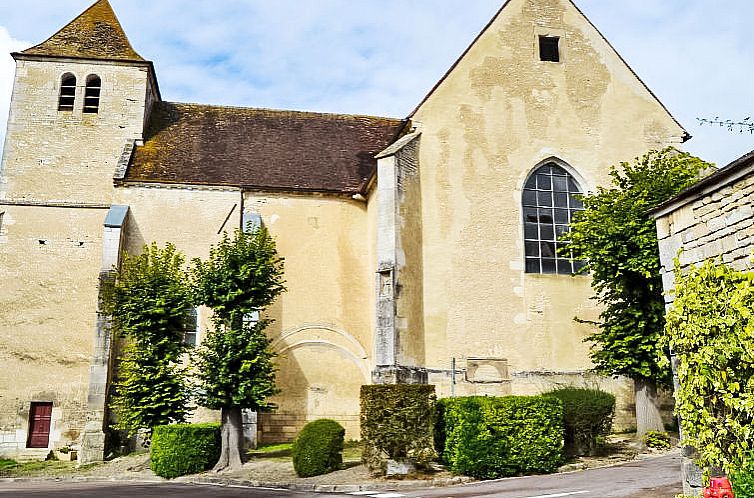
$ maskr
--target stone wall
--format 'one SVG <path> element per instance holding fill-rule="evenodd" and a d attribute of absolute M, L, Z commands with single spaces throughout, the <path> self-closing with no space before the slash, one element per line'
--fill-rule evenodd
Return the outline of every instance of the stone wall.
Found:
<path fill-rule="evenodd" d="M 674 287 L 674 260 L 677 256 L 682 268 L 702 263 L 709 259 L 717 260 L 739 269 L 750 268 L 754 249 L 754 176 L 750 175 L 735 182 L 698 197 L 680 206 L 675 210 L 656 219 L 664 288 L 669 291 Z M 672 292 L 666 292 L 666 302 L 671 304 L 674 298 Z"/>
<path fill-rule="evenodd" d="M 752 268 L 752 253 L 754 249 L 754 211 L 751 206 L 754 201 L 754 154 L 750 153 L 704 179 L 689 189 L 660 207 L 654 212 L 657 230 L 666 307 L 670 309 L 674 300 L 675 274 L 676 259 L 682 270 L 709 260 L 725 263 L 739 270 Z M 693 448 L 687 447 L 683 451 L 682 474 L 685 495 L 701 495 L 703 473 L 693 462 Z"/>

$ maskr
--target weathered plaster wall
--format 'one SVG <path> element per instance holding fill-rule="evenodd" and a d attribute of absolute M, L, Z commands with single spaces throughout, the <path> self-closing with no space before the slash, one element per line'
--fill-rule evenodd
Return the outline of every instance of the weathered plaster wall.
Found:
<path fill-rule="evenodd" d="M 242 212 L 258 213 L 276 240 L 279 254 L 285 258 L 287 290 L 268 311 L 275 322 L 268 331 L 278 353 L 278 384 L 283 391 L 272 400 L 280 407 L 276 412 L 259 416 L 260 442 L 290 439 L 309 420 L 326 417 L 338 420 L 346 427 L 348 438 L 358 438 L 359 387 L 368 381 L 371 368 L 373 266 L 368 261 L 367 206 L 362 202 L 329 196 L 245 193 L 242 200 L 239 190 L 213 190 L 198 188 L 129 186 L 116 191 L 117 204 L 128 204 L 131 209 L 127 239 L 127 250 L 137 253 L 145 243 L 156 241 L 161 244 L 172 242 L 190 258 L 207 256 L 211 244 L 218 241 L 220 228 L 229 231 L 239 227 Z M 205 326 L 209 326 L 207 310 L 199 314 Z"/>
<path fill-rule="evenodd" d="M 27 436 L 29 408 L 32 401 L 53 402 L 53 418 L 50 441 L 51 449 L 75 441 L 83 429 L 86 420 L 86 404 L 93 336 L 96 317 L 97 282 L 101 251 L 101 232 L 106 210 L 8 206 L 0 205 L 0 212 L 5 212 L 0 237 L 0 324 L 0 455 L 21 456 L 45 456 L 49 450 L 25 450 Z"/>
<path fill-rule="evenodd" d="M 524 274 L 521 198 L 522 185 L 534 167 L 553 156 L 570 165 L 585 191 L 608 182 L 608 166 L 636 157 L 650 149 L 681 142 L 682 130 L 593 28 L 567 0 L 512 0 L 412 117 L 422 134 L 420 156 L 424 273 L 424 323 L 427 366 L 447 370 L 453 357 L 463 360 L 470 357 L 507 359 L 510 374 L 543 371 L 579 371 L 589 368 L 588 345 L 582 342 L 591 329 L 573 321 L 574 315 L 590 321 L 598 316 L 587 277 Z M 539 61 L 538 35 L 560 36 L 561 63 Z M 440 381 L 440 394 L 450 391 L 447 382 Z M 507 391 L 504 383 L 499 385 L 499 392 Z"/>
<path fill-rule="evenodd" d="M 367 259 L 370 252 L 367 224 L 367 205 L 360 201 L 327 196 L 246 193 L 244 202 L 245 210 L 258 213 L 276 240 L 278 251 L 285 259 L 287 290 L 268 312 L 276 321 L 269 330 L 274 348 L 280 353 L 278 379 L 282 392 L 273 399 L 279 406 L 277 412 L 260 416 L 261 441 L 291 439 L 308 419 L 333 418 L 345 426 L 347 438 L 358 439 L 359 388 L 370 379 L 372 342 L 374 265 Z"/>
<path fill-rule="evenodd" d="M 112 178 L 115 167 L 128 139 L 141 139 L 146 110 L 147 90 L 150 86 L 147 68 L 107 63 L 72 61 L 46 61 L 18 60 L 9 117 L 0 188 L 0 198 L 32 200 L 40 201 L 59 200 L 100 203 L 109 203 L 112 192 Z M 82 114 L 86 77 L 96 73 L 102 80 L 99 114 Z M 62 75 L 69 72 L 77 77 L 76 100 L 73 112 L 58 112 L 58 100 Z"/>

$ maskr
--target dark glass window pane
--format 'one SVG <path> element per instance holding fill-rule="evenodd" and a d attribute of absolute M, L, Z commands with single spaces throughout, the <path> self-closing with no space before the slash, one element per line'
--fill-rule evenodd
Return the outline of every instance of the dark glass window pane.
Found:
<path fill-rule="evenodd" d="M 565 260 L 559 259 L 557 262 L 557 270 L 559 274 L 571 274 L 572 272 L 572 266 L 570 261 L 569 260 Z"/>
<path fill-rule="evenodd" d="M 534 175 L 530 176 L 526 183 L 524 188 L 529 189 L 535 189 L 536 187 L 536 178 Z"/>
<path fill-rule="evenodd" d="M 525 241 L 525 255 L 528 257 L 539 257 L 540 253 L 539 252 L 539 243 L 535 241 Z"/>
<path fill-rule="evenodd" d="M 578 261 L 574 261 L 574 272 L 577 272 L 584 268 L 586 265 L 586 261 L 580 260 L 576 260 Z"/>
<path fill-rule="evenodd" d="M 569 232 L 568 225 L 556 225 L 555 228 L 555 232 L 558 239 L 559 239 L 563 236 Z"/>
<path fill-rule="evenodd" d="M 548 208 L 538 208 L 539 216 L 539 222 L 546 224 L 553 224 L 553 214 L 552 209 Z"/>
<path fill-rule="evenodd" d="M 536 206 L 536 192 L 534 191 L 528 190 L 524 190 L 523 195 L 523 205 L 526 206 Z"/>
<path fill-rule="evenodd" d="M 535 208 L 524 208 L 524 218 L 525 222 L 528 222 L 535 223 L 538 221 L 537 216 L 537 209 Z"/>
<path fill-rule="evenodd" d="M 576 181 L 571 177 L 569 177 L 568 181 L 569 187 L 569 191 L 572 192 L 576 192 L 580 194 L 581 190 Z"/>
<path fill-rule="evenodd" d="M 559 241 L 556 245 L 556 253 L 558 258 L 571 259 L 571 251 L 567 249 L 568 241 Z"/>
<path fill-rule="evenodd" d="M 550 192 L 537 192 L 537 202 L 539 206 L 543 206 L 547 207 L 552 206 L 552 193 Z"/>
<path fill-rule="evenodd" d="M 525 223 L 525 239 L 535 240 L 539 240 L 538 228 L 538 224 L 534 223 Z"/>
<path fill-rule="evenodd" d="M 571 195 L 570 198 L 570 205 L 571 209 L 579 209 L 577 210 L 583 209 L 583 203 L 579 198 L 578 200 L 577 196 Z"/>
<path fill-rule="evenodd" d="M 555 223 L 565 224 L 569 223 L 569 213 L 567 209 L 555 209 L 554 211 L 554 215 Z"/>
<path fill-rule="evenodd" d="M 541 256 L 547 258 L 556 258 L 555 249 L 555 243 L 551 242 L 540 242 Z"/>
<path fill-rule="evenodd" d="M 554 195 L 554 203 L 555 207 L 567 208 L 568 206 L 568 195 L 567 193 L 559 192 L 555 192 Z"/>
<path fill-rule="evenodd" d="M 554 163 L 549 163 L 551 170 L 552 174 L 564 176 L 569 176 L 569 175 L 563 168 L 559 166 Z"/>
<path fill-rule="evenodd" d="M 540 234 L 541 240 L 555 240 L 554 234 L 554 230 L 553 225 L 540 224 Z"/>
<path fill-rule="evenodd" d="M 539 259 L 526 258 L 526 272 L 529 273 L 540 273 L 540 266 Z"/>
<path fill-rule="evenodd" d="M 542 273 L 545 274 L 555 274 L 556 272 L 556 263 L 555 259 L 543 259 L 541 260 L 542 268 Z"/>
<path fill-rule="evenodd" d="M 541 190 L 552 190 L 551 176 L 539 174 L 536 175 L 537 181 L 537 188 Z"/>
<path fill-rule="evenodd" d="M 563 176 L 553 176 L 553 190 L 557 192 L 567 192 L 567 177 Z"/>

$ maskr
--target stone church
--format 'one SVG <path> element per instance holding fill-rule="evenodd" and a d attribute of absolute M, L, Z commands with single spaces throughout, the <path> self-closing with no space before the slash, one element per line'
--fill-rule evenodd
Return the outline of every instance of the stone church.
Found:
<path fill-rule="evenodd" d="M 204 257 L 222 234 L 252 221 L 268 226 L 286 263 L 287 292 L 267 312 L 275 321 L 269 333 L 279 357 L 277 411 L 259 416 L 257 431 L 261 441 L 289 440 L 308 419 L 335 418 L 347 428 L 347 438 L 358 438 L 359 387 L 371 382 L 430 382 L 441 395 L 538 393 L 560 383 L 599 385 L 619 395 L 619 424 L 631 426 L 632 385 L 624 379 L 601 379 L 589 374 L 589 326 L 573 320 L 598 318 L 588 276 L 573 276 L 580 264 L 557 253 L 558 237 L 566 232 L 571 215 L 582 207 L 577 196 L 607 182 L 609 166 L 655 149 L 684 142 L 689 135 L 571 0 L 509 0 L 421 102 L 404 119 L 178 103 L 163 100 L 153 64 L 134 50 L 107 0 L 99 0 L 46 41 L 15 54 L 16 73 L 0 176 L 0 455 L 37 457 L 65 444 L 80 445 L 88 459 L 102 458 L 113 350 L 105 316 L 98 311 L 99 282 L 127 253 L 137 253 L 148 242 L 172 242 L 189 257 Z M 208 326 L 208 310 L 198 309 L 197 342 Z"/>

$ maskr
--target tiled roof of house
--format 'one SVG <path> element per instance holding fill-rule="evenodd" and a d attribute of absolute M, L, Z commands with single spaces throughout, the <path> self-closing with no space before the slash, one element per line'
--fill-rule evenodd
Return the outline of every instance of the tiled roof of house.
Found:
<path fill-rule="evenodd" d="M 99 0 L 44 42 L 21 52 L 21 54 L 33 55 L 113 60 L 136 61 L 143 62 L 145 61 L 132 47 L 108 0 Z"/>
<path fill-rule="evenodd" d="M 143 146 L 137 147 L 124 181 L 227 186 L 279 190 L 292 190 L 347 193 L 360 193 L 376 168 L 375 155 L 392 143 L 404 127 L 405 121 L 390 118 L 228 107 L 160 102 L 153 108 Z"/>

